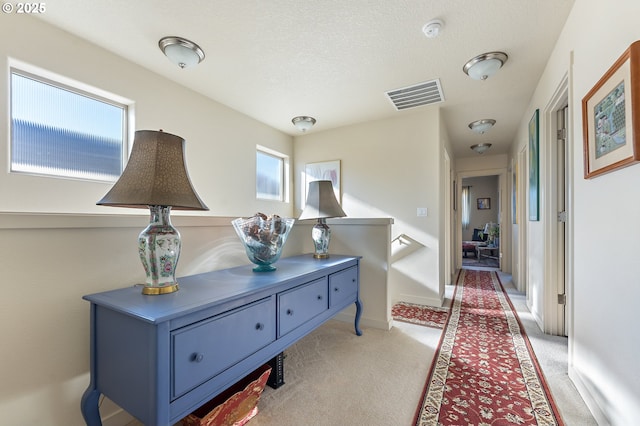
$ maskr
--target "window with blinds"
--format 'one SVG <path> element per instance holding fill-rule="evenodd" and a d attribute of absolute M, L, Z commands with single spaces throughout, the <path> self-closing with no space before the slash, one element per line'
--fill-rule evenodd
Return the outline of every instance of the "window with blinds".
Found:
<path fill-rule="evenodd" d="M 115 182 L 122 173 L 126 156 L 127 106 L 20 70 L 11 69 L 11 98 L 10 102 L 11 114 L 11 172 L 25 173 L 61 177 Z"/>

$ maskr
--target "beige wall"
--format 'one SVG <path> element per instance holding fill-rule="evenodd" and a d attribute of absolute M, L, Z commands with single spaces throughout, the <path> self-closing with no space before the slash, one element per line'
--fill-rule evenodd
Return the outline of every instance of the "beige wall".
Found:
<path fill-rule="evenodd" d="M 397 118 L 375 121 L 306 135 L 295 139 L 295 187 L 304 188 L 304 170 L 307 163 L 335 160 L 341 160 L 342 186 L 342 205 L 348 217 L 391 217 L 394 221 L 392 239 L 404 234 L 415 241 L 416 249 L 410 255 L 393 262 L 389 271 L 390 297 L 392 303 L 401 299 L 405 301 L 435 305 L 441 305 L 444 283 L 444 278 L 440 272 L 441 242 L 440 238 L 442 214 L 440 197 L 442 148 L 439 135 L 440 119 L 438 109 L 425 108 L 415 112 L 399 114 Z M 427 217 L 417 217 L 417 207 L 427 207 L 428 213 Z M 301 200 L 296 198 L 296 209 L 300 208 Z"/>
<path fill-rule="evenodd" d="M 606 71 L 633 41 L 640 39 L 638 20 L 640 4 L 637 0 L 618 0 L 606 5 L 594 0 L 585 0 L 576 2 L 522 122 L 512 152 L 514 156 L 525 146 L 527 139 L 527 124 L 536 107 L 541 111 L 541 156 L 542 216 L 540 222 L 527 222 L 529 264 L 527 277 L 530 294 L 529 303 L 537 316 L 545 321 L 544 301 L 556 296 L 544 285 L 551 281 L 544 273 L 551 260 L 546 255 L 550 248 L 545 239 L 555 215 L 547 207 L 555 193 L 550 183 L 550 162 L 554 136 L 549 133 L 552 101 L 565 76 L 569 79 L 568 87 L 570 115 L 569 138 L 569 158 L 570 200 L 568 226 L 573 239 L 570 246 L 568 302 L 569 316 L 569 374 L 601 424 L 626 425 L 636 423 L 640 415 L 640 364 L 636 361 L 640 349 L 640 340 L 634 326 L 640 292 L 636 270 L 637 256 L 636 241 L 640 240 L 640 198 L 635 195 L 640 177 L 640 166 L 636 165 L 589 180 L 584 180 L 581 105 L 581 100 Z M 605 232 L 592 231 L 604 227 Z"/>

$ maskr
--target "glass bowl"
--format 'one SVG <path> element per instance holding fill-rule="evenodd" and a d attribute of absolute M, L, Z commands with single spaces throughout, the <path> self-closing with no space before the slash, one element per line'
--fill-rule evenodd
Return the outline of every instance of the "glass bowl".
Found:
<path fill-rule="evenodd" d="M 249 218 L 239 218 L 232 221 L 232 225 L 244 246 L 247 255 L 250 261 L 257 265 L 252 271 L 259 272 L 273 271 L 276 269 L 274 265 L 280 257 L 283 248 L 290 231 L 295 221 L 293 218 L 282 218 L 276 215 L 268 217 L 263 214 L 259 213 L 254 216 Z"/>

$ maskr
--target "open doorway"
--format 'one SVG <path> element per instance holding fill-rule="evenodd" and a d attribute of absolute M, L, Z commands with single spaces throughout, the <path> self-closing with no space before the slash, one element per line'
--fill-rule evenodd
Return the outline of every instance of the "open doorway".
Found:
<path fill-rule="evenodd" d="M 500 206 L 499 175 L 494 175 L 467 177 L 462 179 L 461 203 L 463 207 L 461 237 L 462 235 L 462 266 L 500 268 Z"/>
<path fill-rule="evenodd" d="M 456 220 L 455 264 L 457 269 L 462 268 L 465 257 L 465 250 L 463 250 L 463 241 L 472 241 L 474 229 L 482 228 L 483 234 L 488 223 L 497 228 L 493 232 L 494 243 L 497 247 L 493 250 L 483 249 L 479 260 L 485 261 L 485 255 L 493 257 L 496 262 L 489 267 L 500 268 L 503 272 L 511 273 L 510 261 L 510 234 L 510 226 L 505 226 L 508 215 L 506 210 L 507 202 L 505 194 L 507 194 L 507 168 L 477 169 L 457 172 L 456 179 L 458 210 Z M 463 211 L 463 183 L 471 188 L 467 199 L 470 212 L 469 224 L 465 227 L 462 222 Z M 468 258 L 472 250 L 466 246 L 466 258 Z M 481 179 L 474 183 L 475 178 L 487 178 L 483 184 Z M 477 257 L 479 250 L 475 250 Z M 487 234 L 490 228 L 486 228 Z M 479 216 L 474 214 L 480 212 Z"/>

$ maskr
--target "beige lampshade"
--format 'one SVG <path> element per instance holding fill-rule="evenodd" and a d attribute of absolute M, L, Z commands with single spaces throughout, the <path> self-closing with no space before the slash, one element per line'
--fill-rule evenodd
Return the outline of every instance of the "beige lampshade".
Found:
<path fill-rule="evenodd" d="M 308 192 L 306 206 L 298 220 L 311 219 L 315 219 L 337 217 L 345 217 L 346 215 L 338 203 L 336 199 L 331 181 L 327 180 L 310 181 Z"/>
<path fill-rule="evenodd" d="M 184 152 L 185 140 L 178 136 L 160 131 L 141 130 L 136 132 L 131 154 L 127 166 L 119 179 L 112 188 L 97 204 L 102 205 L 139 208 L 153 205 L 168 206 L 178 210 L 208 210 L 207 206 L 202 202 L 192 186 L 186 167 Z"/>

